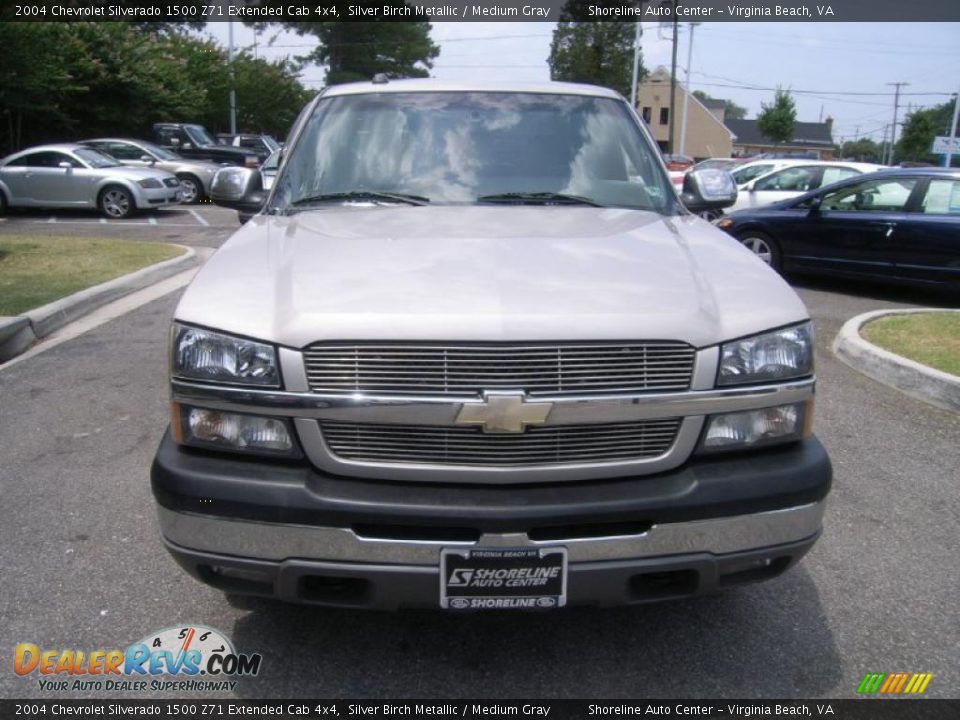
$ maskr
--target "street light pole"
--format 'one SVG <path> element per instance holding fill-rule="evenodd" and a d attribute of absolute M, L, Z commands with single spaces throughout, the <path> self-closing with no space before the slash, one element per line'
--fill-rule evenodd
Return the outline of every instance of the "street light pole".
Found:
<path fill-rule="evenodd" d="M 675 101 L 676 91 L 676 82 L 677 50 L 679 26 L 676 13 L 677 0 L 672 0 L 673 12 L 673 27 L 672 50 L 671 77 L 670 105 L 669 114 L 669 126 L 668 153 L 672 154 L 675 153 L 674 141 L 675 137 L 674 131 L 675 127 L 676 105 Z"/>
<path fill-rule="evenodd" d="M 640 46 L 642 34 L 642 26 L 640 22 L 635 22 L 635 29 L 634 48 L 632 73 L 631 96 L 631 106 L 636 109 L 637 103 L 637 92 L 640 58 Z"/>
<path fill-rule="evenodd" d="M 233 21 L 229 21 L 228 26 L 228 53 L 229 75 L 230 80 L 229 99 L 230 131 L 231 135 L 236 135 L 236 105 L 235 82 L 235 76 L 233 64 L 234 56 L 234 25 Z"/>

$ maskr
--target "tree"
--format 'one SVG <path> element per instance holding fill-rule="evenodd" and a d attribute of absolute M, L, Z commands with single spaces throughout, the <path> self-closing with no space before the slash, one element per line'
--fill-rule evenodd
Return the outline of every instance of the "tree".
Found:
<path fill-rule="evenodd" d="M 882 150 L 881 146 L 870 138 L 863 138 L 853 141 L 847 141 L 842 144 L 840 152 L 840 156 L 845 159 L 861 162 L 880 163 L 882 156 Z"/>
<path fill-rule="evenodd" d="M 0 23 L 0 64 L 5 74 L 0 89 L 0 155 L 38 142 L 71 140 L 100 135 L 148 136 L 152 122 L 167 120 L 193 121 L 205 124 L 214 131 L 228 128 L 229 68 L 225 51 L 214 42 L 167 27 L 157 31 L 127 23 L 76 22 L 72 23 Z M 266 62 L 241 53 L 234 60 L 238 104 L 242 126 L 283 137 L 310 94 L 297 79 L 299 66 L 289 61 Z"/>
<path fill-rule="evenodd" d="M 326 84 L 330 85 L 372 79 L 375 74 L 385 74 L 389 79 L 428 77 L 433 61 L 440 54 L 440 48 L 430 39 L 431 23 L 423 21 L 400 22 L 373 20 L 362 22 L 283 22 L 278 24 L 301 35 L 311 35 L 316 37 L 318 44 L 315 50 L 299 59 L 327 66 Z M 404 0 L 388 0 L 377 4 L 382 7 L 388 6 L 396 10 L 408 7 Z M 262 4 L 269 6 L 288 6 L 287 0 L 268 0 Z M 249 23 L 263 28 L 267 23 Z"/>
<path fill-rule="evenodd" d="M 758 117 L 757 126 L 761 133 L 766 137 L 775 142 L 786 142 L 793 139 L 796 119 L 796 111 L 795 104 L 789 93 L 778 88 L 775 94 L 774 102 L 769 105 L 762 102 L 762 110 Z"/>
<path fill-rule="evenodd" d="M 712 101 L 722 103 L 724 107 L 724 119 L 744 119 L 747 114 L 747 109 L 728 99 L 714 98 L 710 96 L 705 92 L 700 90 L 695 90 L 691 93 L 702 102 Z"/>
<path fill-rule="evenodd" d="M 914 111 L 907 115 L 901 136 L 896 145 L 895 162 L 911 161 L 937 163 L 942 164 L 943 160 L 941 156 L 929 153 L 935 136 L 949 135 L 954 108 L 954 101 L 949 101 L 940 105 Z"/>
<path fill-rule="evenodd" d="M 554 32 L 548 61 L 553 80 L 595 84 L 611 88 L 630 98 L 635 34 L 634 23 L 596 22 L 570 22 L 569 17 L 587 16 L 585 9 L 581 13 L 577 6 L 588 4 L 579 0 L 570 0 L 564 8 Z M 641 61 L 638 82 L 647 74 Z"/>

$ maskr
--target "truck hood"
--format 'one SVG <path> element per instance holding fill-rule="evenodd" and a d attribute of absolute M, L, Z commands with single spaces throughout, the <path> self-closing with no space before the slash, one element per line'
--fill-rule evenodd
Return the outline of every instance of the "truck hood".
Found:
<path fill-rule="evenodd" d="M 478 206 L 335 206 L 289 216 L 256 216 L 220 248 L 203 267 L 182 298 L 175 315 L 179 320 L 297 348 L 322 340 L 528 341 L 675 339 L 701 347 L 804 320 L 809 314 L 792 289 L 773 271 L 731 237 L 693 216 L 671 217 L 635 210 L 581 207 Z"/>

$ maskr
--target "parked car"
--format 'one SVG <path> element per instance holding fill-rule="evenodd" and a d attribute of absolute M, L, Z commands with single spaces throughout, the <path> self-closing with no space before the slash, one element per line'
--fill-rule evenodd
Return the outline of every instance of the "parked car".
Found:
<path fill-rule="evenodd" d="M 832 471 L 824 449 L 810 433 L 815 380 L 810 316 L 793 289 L 734 240 L 685 210 L 669 183 L 652 137 L 625 100 L 612 89 L 570 83 L 455 83 L 432 80 L 381 81 L 329 86 L 310 102 L 294 126 L 273 188 L 264 192 L 261 172 L 227 167 L 216 175 L 211 198 L 226 207 L 258 215 L 227 240 L 186 289 L 174 313 L 171 349 L 172 425 L 156 453 L 151 475 L 165 547 L 196 578 L 226 592 L 353 608 L 433 607 L 454 610 L 553 608 L 567 604 L 628 604 L 682 597 L 775 577 L 797 562 L 818 538 Z M 686 176 L 683 200 L 693 211 L 731 203 L 735 190 L 728 173 L 709 169 Z"/>
<path fill-rule="evenodd" d="M 227 164 L 245 167 L 257 167 L 259 160 L 256 154 L 243 149 L 220 144 L 206 128 L 199 124 L 179 123 L 155 123 L 152 128 L 152 139 L 154 143 L 164 148 L 175 152 L 182 157 L 199 160 L 207 160 L 222 164 Z"/>
<path fill-rule="evenodd" d="M 727 212 L 753 207 L 761 207 L 798 196 L 804 193 L 849 177 L 884 169 L 884 166 L 874 164 L 847 162 L 803 162 L 786 166 L 738 186 L 738 195 L 736 203 Z"/>
<path fill-rule="evenodd" d="M 768 207 L 734 212 L 717 221 L 716 225 L 740 241 L 763 260 L 779 271 L 794 270 L 846 276 L 865 276 L 879 279 L 939 285 L 960 289 L 960 170 L 919 168 L 886 170 L 852 178 Z"/>
<path fill-rule="evenodd" d="M 115 158 L 123 164 L 135 167 L 152 167 L 172 173 L 180 180 L 183 203 L 200 203 L 208 197 L 213 177 L 221 165 L 208 161 L 188 160 L 173 152 L 147 141 L 115 138 L 101 138 L 81 141 L 80 143 L 96 149 Z"/>
<path fill-rule="evenodd" d="M 746 159 L 738 158 L 709 158 L 698 163 L 691 168 L 691 170 L 718 169 L 732 171 L 746 162 Z"/>
<path fill-rule="evenodd" d="M 685 171 L 693 167 L 694 163 L 694 159 L 686 155 L 672 154 L 665 154 L 663 158 L 668 171 Z"/>
<path fill-rule="evenodd" d="M 810 160 L 796 159 L 753 158 L 730 171 L 739 190 L 744 190 L 750 181 L 780 169 L 796 165 L 808 164 Z"/>
<path fill-rule="evenodd" d="M 229 146 L 244 149 L 256 155 L 262 163 L 272 153 L 281 148 L 281 144 L 269 135 L 247 134 L 218 134 L 217 139 L 219 143 Z"/>
<path fill-rule="evenodd" d="M 8 207 L 47 208 L 97 208 L 108 218 L 125 218 L 137 211 L 179 204 L 182 198 L 179 180 L 171 173 L 159 169 L 126 167 L 112 157 L 81 144 L 53 144 L 29 148 L 0 160 L 0 212 Z"/>

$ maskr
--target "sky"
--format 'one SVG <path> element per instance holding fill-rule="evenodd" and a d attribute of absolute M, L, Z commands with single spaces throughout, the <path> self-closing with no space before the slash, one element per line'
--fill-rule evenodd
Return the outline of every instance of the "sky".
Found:
<path fill-rule="evenodd" d="M 887 83 L 902 82 L 898 124 L 909 109 L 944 103 L 960 90 L 960 23 L 732 23 L 701 23 L 694 28 L 690 88 L 746 106 L 749 118 L 757 117 L 763 102 L 771 103 L 776 86 L 791 90 L 797 107 L 797 120 L 815 122 L 833 116 L 835 142 L 866 136 L 880 141 L 893 119 L 895 88 Z M 440 23 L 433 23 L 432 37 L 442 48 L 430 75 L 450 80 L 508 79 L 518 81 L 549 80 L 548 59 L 554 22 Z M 312 38 L 269 29 L 257 37 L 257 54 L 269 58 L 309 53 Z M 661 30 L 657 23 L 642 23 L 643 62 L 648 70 L 671 65 L 670 28 Z M 689 24 L 682 22 L 678 50 L 678 82 L 685 82 L 690 33 Z M 323 87 L 324 68 L 312 65 L 305 67 L 300 79 L 311 88 Z M 251 47 L 255 39 L 252 29 L 234 23 L 236 47 Z M 227 23 L 210 23 L 207 32 L 226 45 Z"/>

